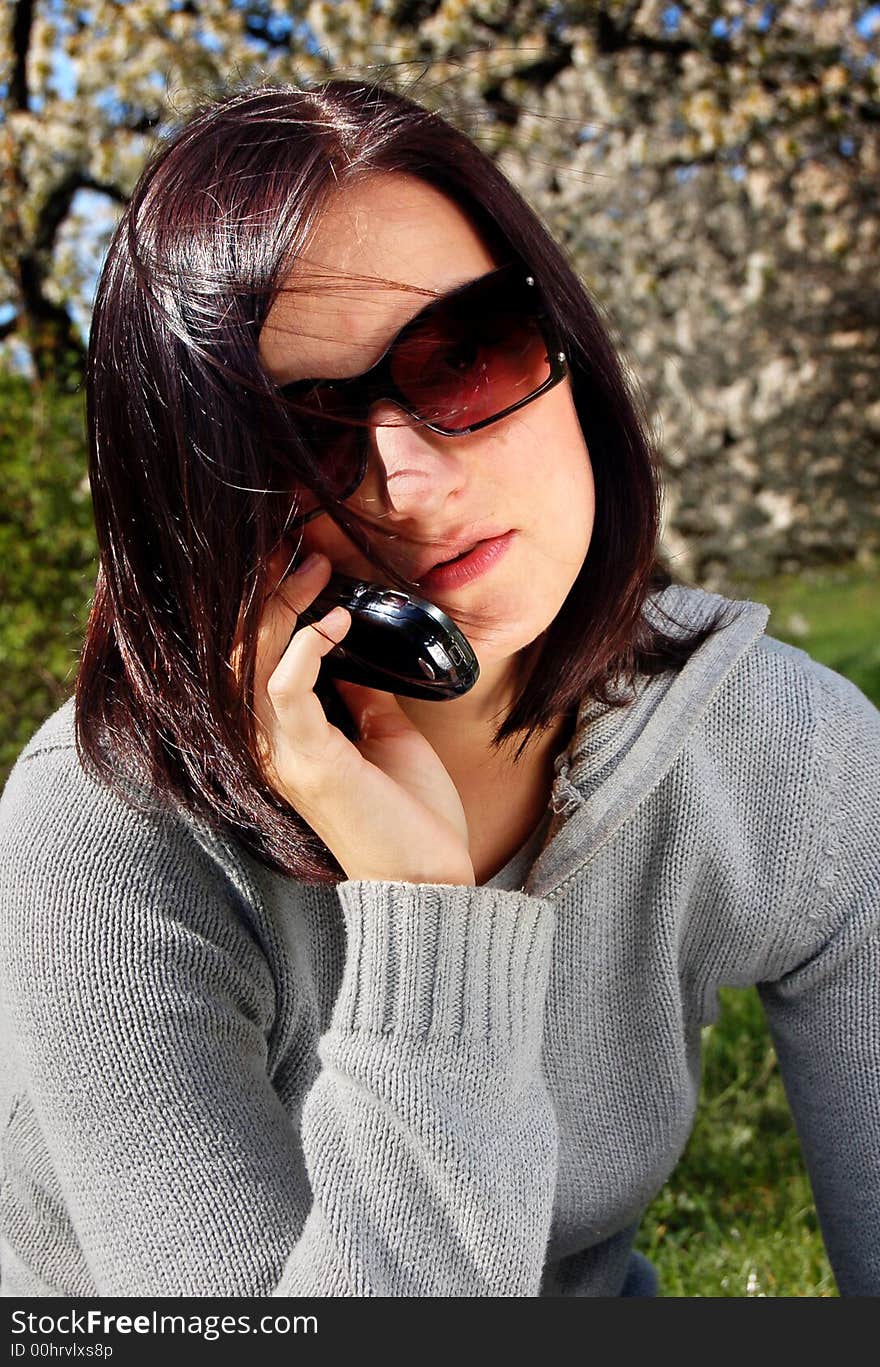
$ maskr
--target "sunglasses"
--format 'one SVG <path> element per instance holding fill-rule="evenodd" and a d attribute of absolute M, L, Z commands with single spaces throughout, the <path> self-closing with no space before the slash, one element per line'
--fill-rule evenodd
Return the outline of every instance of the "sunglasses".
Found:
<path fill-rule="evenodd" d="M 420 425 L 446 436 L 471 434 L 513 413 L 557 385 L 567 374 L 566 359 L 537 283 L 526 267 L 517 263 L 505 265 L 429 303 L 398 332 L 374 366 L 356 377 L 330 380 L 300 380 L 280 388 L 280 394 L 298 411 L 303 438 L 320 457 L 320 478 L 329 498 L 343 502 L 365 479 L 369 461 L 369 444 L 357 429 L 369 427 L 368 412 L 377 399 L 392 401 Z M 327 510 L 311 491 L 303 491 L 301 510 L 287 525 L 298 527 Z"/>

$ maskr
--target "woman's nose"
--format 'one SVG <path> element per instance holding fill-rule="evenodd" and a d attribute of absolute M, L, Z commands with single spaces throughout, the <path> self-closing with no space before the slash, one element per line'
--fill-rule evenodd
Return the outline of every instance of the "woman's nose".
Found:
<path fill-rule="evenodd" d="M 415 514 L 429 516 L 464 486 L 466 475 L 465 461 L 467 437 L 448 437 L 430 431 L 392 402 L 383 400 L 373 405 L 369 415 L 370 426 L 363 438 L 370 443 L 367 476 L 357 492 L 365 515 L 410 517 Z"/>

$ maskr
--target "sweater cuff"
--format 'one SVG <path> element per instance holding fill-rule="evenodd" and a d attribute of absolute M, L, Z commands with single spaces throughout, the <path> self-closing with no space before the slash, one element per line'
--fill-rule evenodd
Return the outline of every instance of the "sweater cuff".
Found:
<path fill-rule="evenodd" d="M 348 946 L 345 968 L 332 1019 L 333 1031 L 384 1034 L 413 1039 L 459 1039 L 506 1048 L 540 1044 L 555 918 L 552 903 L 517 892 L 485 887 L 348 880 L 337 886 L 345 918 Z"/>

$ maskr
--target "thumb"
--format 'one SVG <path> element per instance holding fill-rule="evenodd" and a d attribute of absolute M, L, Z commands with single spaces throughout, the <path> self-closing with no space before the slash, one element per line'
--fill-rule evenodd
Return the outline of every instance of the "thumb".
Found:
<path fill-rule="evenodd" d="M 403 710 L 395 696 L 391 693 L 340 679 L 334 678 L 332 682 L 355 721 L 361 741 L 397 735 L 416 729 Z"/>

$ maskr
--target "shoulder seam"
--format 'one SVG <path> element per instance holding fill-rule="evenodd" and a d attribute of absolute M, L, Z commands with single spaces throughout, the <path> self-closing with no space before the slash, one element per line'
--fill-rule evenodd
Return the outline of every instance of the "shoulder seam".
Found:
<path fill-rule="evenodd" d="M 828 744 L 828 707 L 835 695 L 827 678 L 815 670 L 804 670 L 813 705 L 814 725 L 812 768 L 815 778 L 811 789 L 822 797 L 815 807 L 816 833 L 814 856 L 798 890 L 798 899 L 804 907 L 806 919 L 813 925 L 825 925 L 828 914 L 827 906 L 828 896 L 834 886 L 839 866 L 839 826 L 842 819 L 839 802 L 840 766 L 841 756 L 836 746 Z M 820 761 L 824 756 L 828 767 L 826 776 L 817 772 Z"/>

